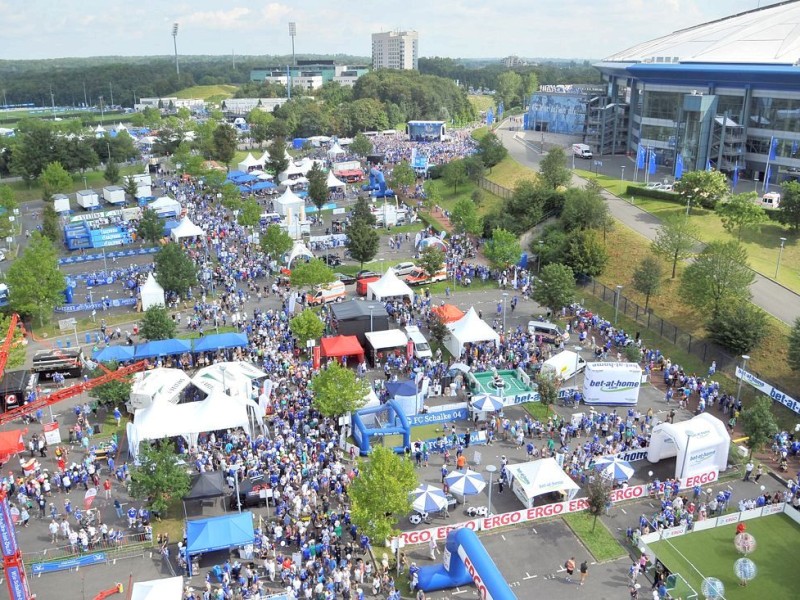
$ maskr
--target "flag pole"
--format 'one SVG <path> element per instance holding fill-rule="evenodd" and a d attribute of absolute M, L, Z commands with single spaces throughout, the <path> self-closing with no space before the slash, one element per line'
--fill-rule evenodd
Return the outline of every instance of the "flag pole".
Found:
<path fill-rule="evenodd" d="M 770 141 L 768 153 L 768 157 L 764 176 L 764 180 L 762 183 L 762 194 L 768 185 L 767 179 L 769 178 L 770 164 L 773 151 L 774 143 L 774 136 L 771 136 Z"/>

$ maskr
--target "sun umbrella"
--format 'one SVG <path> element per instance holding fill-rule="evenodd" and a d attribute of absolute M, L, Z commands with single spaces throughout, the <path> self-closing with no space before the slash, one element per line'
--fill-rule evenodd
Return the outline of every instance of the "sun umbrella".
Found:
<path fill-rule="evenodd" d="M 447 506 L 448 502 L 447 498 L 442 490 L 433 486 L 427 484 L 423 484 L 411 492 L 413 499 L 412 504 L 412 508 L 419 512 L 432 512 L 441 510 Z"/>
<path fill-rule="evenodd" d="M 500 411 L 503 407 L 503 402 L 498 398 L 489 394 L 480 394 L 473 397 L 471 405 L 475 410 L 482 411 Z"/>
<path fill-rule="evenodd" d="M 615 481 L 626 481 L 632 477 L 635 471 L 627 461 L 611 456 L 598 459 L 594 465 L 594 469 L 606 477 Z"/>
<path fill-rule="evenodd" d="M 475 495 L 480 493 L 487 484 L 481 474 L 468 469 L 464 471 L 455 471 L 446 476 L 445 480 L 451 493 L 461 496 Z"/>

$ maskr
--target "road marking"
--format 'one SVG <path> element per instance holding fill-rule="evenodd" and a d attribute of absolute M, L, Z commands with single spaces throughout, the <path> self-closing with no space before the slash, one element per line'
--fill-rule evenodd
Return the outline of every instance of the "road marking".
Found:
<path fill-rule="evenodd" d="M 525 580 L 527 580 L 536 578 L 539 576 L 535 575 L 531 576 L 532 575 L 528 575 L 528 573 L 526 573 L 526 577 L 522 579 Z"/>
<path fill-rule="evenodd" d="M 557 572 L 560 573 L 566 571 L 566 568 L 562 567 L 560 567 Z"/>
<path fill-rule="evenodd" d="M 507 541 L 506 540 L 505 536 L 501 534 L 501 539 L 502 537 L 503 541 Z"/>
<path fill-rule="evenodd" d="M 454 595 L 462 594 L 467 592 L 469 590 L 458 590 L 454 592 L 451 593 Z"/>
<path fill-rule="evenodd" d="M 532 528 L 532 530 L 534 534 L 538 534 L 538 533 L 535 528 Z"/>
<path fill-rule="evenodd" d="M 624 514 L 628 514 L 627 513 L 624 508 L 620 508 L 620 509 Z"/>
<path fill-rule="evenodd" d="M 594 562 L 591 562 L 590 565 L 595 565 L 598 563 Z"/>

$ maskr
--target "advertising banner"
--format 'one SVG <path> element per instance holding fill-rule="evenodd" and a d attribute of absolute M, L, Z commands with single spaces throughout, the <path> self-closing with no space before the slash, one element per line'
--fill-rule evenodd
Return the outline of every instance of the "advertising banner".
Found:
<path fill-rule="evenodd" d="M 638 397 L 641 384 L 641 369 L 637 363 L 618 363 L 600 362 L 598 363 L 588 363 L 585 370 L 584 389 L 584 402 L 588 405 L 594 404 L 609 405 L 635 405 L 638 401 Z"/>
<path fill-rule="evenodd" d="M 3 498 L 0 502 L 0 547 L 4 558 L 15 556 L 18 549 L 12 518 L 10 512 L 10 508 L 7 499 Z"/>
<path fill-rule="evenodd" d="M 702 472 L 698 472 L 685 477 L 680 480 L 680 488 L 683 489 L 692 488 L 697 485 L 704 485 L 712 483 L 718 479 L 718 470 L 714 468 Z"/>
<path fill-rule="evenodd" d="M 45 423 L 43 426 L 43 431 L 45 440 L 48 445 L 56 445 L 62 442 L 62 439 L 60 435 L 60 431 L 58 422 L 54 422 L 50 423 Z"/>
<path fill-rule="evenodd" d="M 31 596 L 24 574 L 19 566 L 8 566 L 6 570 L 8 588 L 11 595 L 11 600 L 28 600 Z"/>
<path fill-rule="evenodd" d="M 736 367 L 736 377 L 744 381 L 760 391 L 788 408 L 796 413 L 800 414 L 800 402 L 778 390 L 769 384 L 757 378 L 753 374 Z"/>

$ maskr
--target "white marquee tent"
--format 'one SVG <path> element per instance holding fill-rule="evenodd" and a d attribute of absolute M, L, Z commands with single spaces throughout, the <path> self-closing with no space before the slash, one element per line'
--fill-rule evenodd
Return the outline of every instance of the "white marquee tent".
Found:
<path fill-rule="evenodd" d="M 333 157 L 346 153 L 341 147 L 338 142 L 332 145 L 330 149 L 328 149 L 327 154 L 329 157 Z"/>
<path fill-rule="evenodd" d="M 184 586 L 183 577 L 178 576 L 169 578 L 138 582 L 134 582 L 132 587 L 130 600 L 181 600 Z"/>
<path fill-rule="evenodd" d="M 156 280 L 152 272 L 148 276 L 146 281 L 140 289 L 141 305 L 143 311 L 144 311 L 153 306 L 166 306 L 164 289 Z"/>
<path fill-rule="evenodd" d="M 653 428 L 647 458 L 652 464 L 667 458 L 676 457 L 675 477 L 680 479 L 690 476 L 716 470 L 717 472 L 726 470 L 730 443 L 730 436 L 723 422 L 711 414 L 702 413 L 689 420 L 673 424 L 665 422 L 660 423 Z"/>
<path fill-rule="evenodd" d="M 279 181 L 283 182 L 292 177 L 300 176 L 305 174 L 304 168 L 291 162 L 290 163 L 286 170 L 285 170 L 279 174 Z"/>
<path fill-rule="evenodd" d="M 266 377 L 266 373 L 249 363 L 239 361 L 216 363 L 199 370 L 191 380 L 192 384 L 208 394 L 223 392 L 235 397 L 251 399 L 252 381 Z"/>
<path fill-rule="evenodd" d="M 527 508 L 532 508 L 536 496 L 556 492 L 565 493 L 570 500 L 576 495 L 580 488 L 564 471 L 559 465 L 555 458 L 547 458 L 539 460 L 516 464 L 510 464 L 505 467 L 510 477 L 510 484 L 514 493 Z"/>
<path fill-rule="evenodd" d="M 149 204 L 146 208 L 153 210 L 160 216 L 175 216 L 180 215 L 182 209 L 179 201 L 163 196 Z"/>
<path fill-rule="evenodd" d="M 293 247 L 288 257 L 287 262 L 287 268 L 290 268 L 292 263 L 296 258 L 300 256 L 304 256 L 313 259 L 314 257 L 313 253 L 309 250 L 303 242 L 296 242 Z"/>
<path fill-rule="evenodd" d="M 465 344 L 491 341 L 498 345 L 499 343 L 499 334 L 490 327 L 486 322 L 479 318 L 473 306 L 461 319 L 452 323 L 446 324 L 451 333 L 444 339 L 444 345 L 456 359 L 460 356 Z"/>
<path fill-rule="evenodd" d="M 367 297 L 372 300 L 381 301 L 391 298 L 400 297 L 406 297 L 409 301 L 413 303 L 414 293 L 412 289 L 404 282 L 398 278 L 393 269 L 389 268 L 386 272 L 379 280 L 369 283 L 367 287 Z"/>
<path fill-rule="evenodd" d="M 341 188 L 346 187 L 346 184 L 338 179 L 334 174 L 332 170 L 328 172 L 327 177 L 326 183 L 328 188 Z"/>
<path fill-rule="evenodd" d="M 287 216 L 291 214 L 296 215 L 300 214 L 301 210 L 305 205 L 305 201 L 293 193 L 291 189 L 288 186 L 284 193 L 279 197 L 273 201 L 275 212 L 282 216 Z"/>
<path fill-rule="evenodd" d="M 156 402 L 161 403 L 177 403 L 181 392 L 192 382 L 189 376 L 181 369 L 156 368 L 134 374 L 132 384 L 130 396 L 130 406 L 134 409 L 140 409 Z"/>
<path fill-rule="evenodd" d="M 242 171 L 246 173 L 256 168 L 264 168 L 265 162 L 254 157 L 252 153 L 248 153 L 248 154 L 242 162 L 238 163 L 238 170 Z"/>
<path fill-rule="evenodd" d="M 188 217 L 184 217 L 178 225 L 178 226 L 173 229 L 170 234 L 174 241 L 178 241 L 183 238 L 192 237 L 205 237 L 205 232 L 198 226 L 191 222 L 191 221 Z"/>
<path fill-rule="evenodd" d="M 259 160 L 260 161 L 262 165 L 266 166 L 267 162 L 269 162 L 270 158 L 269 152 L 265 150 Z"/>

